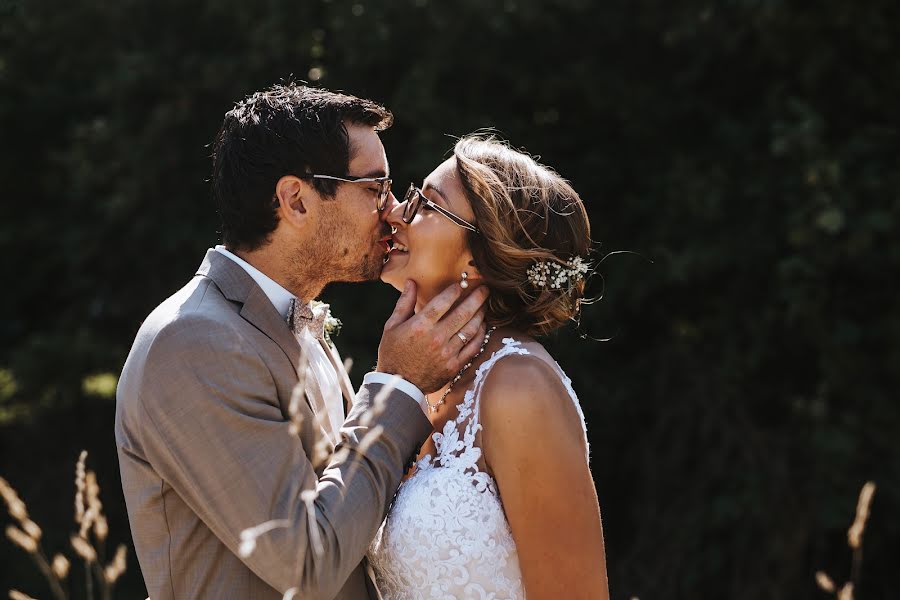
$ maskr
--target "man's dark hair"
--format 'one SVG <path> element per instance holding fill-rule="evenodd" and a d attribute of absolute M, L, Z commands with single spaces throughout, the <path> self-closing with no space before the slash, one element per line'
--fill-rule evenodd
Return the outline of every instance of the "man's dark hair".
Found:
<path fill-rule="evenodd" d="M 394 120 L 391 112 L 373 101 L 288 82 L 248 96 L 227 113 L 214 143 L 213 156 L 212 192 L 222 223 L 222 242 L 231 249 L 254 250 L 265 244 L 278 222 L 274 193 L 276 182 L 285 175 L 325 174 L 339 176 L 346 175 L 352 157 L 346 123 L 371 126 L 380 131 L 389 128 Z M 310 180 L 319 193 L 329 198 L 335 195 L 337 181 Z"/>

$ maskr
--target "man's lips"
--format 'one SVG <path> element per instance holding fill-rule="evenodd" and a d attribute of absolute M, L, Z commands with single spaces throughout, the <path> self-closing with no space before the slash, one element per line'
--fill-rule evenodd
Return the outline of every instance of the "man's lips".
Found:
<path fill-rule="evenodd" d="M 393 236 L 389 233 L 380 238 L 378 243 L 382 247 L 385 254 L 389 253 L 391 249 L 391 243 Z"/>

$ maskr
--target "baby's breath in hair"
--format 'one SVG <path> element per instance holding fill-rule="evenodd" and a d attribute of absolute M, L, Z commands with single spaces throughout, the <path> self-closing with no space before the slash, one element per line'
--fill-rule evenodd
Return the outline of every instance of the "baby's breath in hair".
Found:
<path fill-rule="evenodd" d="M 562 263 L 547 261 L 537 261 L 527 271 L 528 280 L 531 284 L 540 289 L 569 290 L 578 283 L 583 282 L 590 269 L 589 264 L 580 257 L 575 257 L 569 261 Z"/>

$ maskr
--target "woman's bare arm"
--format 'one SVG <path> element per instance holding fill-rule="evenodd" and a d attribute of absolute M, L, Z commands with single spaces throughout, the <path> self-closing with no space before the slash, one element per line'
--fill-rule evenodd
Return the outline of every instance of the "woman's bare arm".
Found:
<path fill-rule="evenodd" d="M 496 480 L 517 548 L 527 596 L 531 600 L 555 599 L 559 598 L 605 600 L 609 598 L 602 527 L 597 495 L 585 455 L 585 443 L 580 420 L 566 389 L 551 366 L 534 356 L 512 356 L 499 361 L 492 369 L 483 386 L 481 400 L 482 444 L 486 462 Z"/>

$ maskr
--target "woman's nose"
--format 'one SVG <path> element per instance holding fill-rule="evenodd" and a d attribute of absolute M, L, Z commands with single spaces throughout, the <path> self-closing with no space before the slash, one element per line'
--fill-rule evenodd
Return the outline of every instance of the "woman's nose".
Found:
<path fill-rule="evenodd" d="M 402 227 L 406 225 L 402 220 L 403 208 L 404 208 L 403 203 L 398 202 L 395 196 L 391 193 L 388 198 L 388 202 L 383 213 L 384 220 L 396 228 Z"/>
<path fill-rule="evenodd" d="M 385 207 L 382 212 L 382 214 L 386 215 L 390 213 L 399 203 L 396 197 L 392 191 L 390 191 L 387 198 Z"/>

